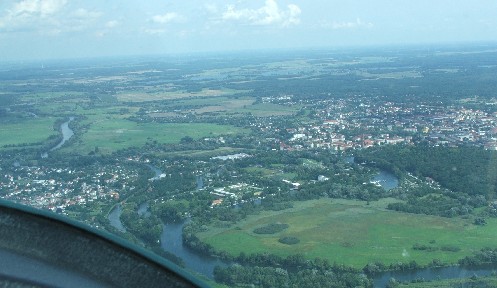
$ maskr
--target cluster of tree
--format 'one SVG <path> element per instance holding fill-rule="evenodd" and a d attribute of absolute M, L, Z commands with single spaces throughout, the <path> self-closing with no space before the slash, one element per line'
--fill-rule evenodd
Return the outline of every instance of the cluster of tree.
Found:
<path fill-rule="evenodd" d="M 440 250 L 439 249 L 439 248 L 435 246 L 427 245 L 425 244 L 415 243 L 412 248 L 413 250 L 426 251 L 431 252 Z"/>
<path fill-rule="evenodd" d="M 235 264 L 225 268 L 216 267 L 214 273 L 216 281 L 223 283 L 231 287 L 249 285 L 254 285 L 257 287 L 372 287 L 372 282 L 358 271 L 352 268 L 340 265 L 332 265 L 326 260 L 318 258 L 309 261 L 299 254 L 289 256 L 285 258 L 266 253 L 264 254 L 253 254 L 248 256 L 242 254 L 234 260 L 245 265 Z"/>
<path fill-rule="evenodd" d="M 392 203 L 388 204 L 387 208 L 391 210 L 420 214 L 435 215 L 446 217 L 452 217 L 469 214 L 473 212 L 473 206 L 466 204 L 458 199 L 449 197 L 446 195 L 434 194 L 436 195 L 428 195 L 424 197 L 417 197 L 413 195 L 409 195 L 407 201 L 403 203 L 402 202 Z"/>
<path fill-rule="evenodd" d="M 290 245 L 294 245 L 299 243 L 300 241 L 297 237 L 289 236 L 286 236 L 282 237 L 277 241 L 283 244 Z"/>
<path fill-rule="evenodd" d="M 482 226 L 487 224 L 486 219 L 482 217 L 476 217 L 474 221 L 474 224 L 477 225 Z"/>
<path fill-rule="evenodd" d="M 221 252 L 216 251 L 212 246 L 202 241 L 194 234 L 199 231 L 199 226 L 193 223 L 189 223 L 183 227 L 182 236 L 182 240 L 184 245 L 193 250 L 197 252 L 201 253 L 205 255 L 219 255 Z M 231 257 L 227 253 L 223 253 L 224 257 L 229 259 Z"/>
<path fill-rule="evenodd" d="M 385 197 L 385 191 L 381 188 L 379 188 L 371 184 L 364 185 L 361 181 L 348 182 L 349 176 L 348 178 L 345 174 L 343 178 L 338 177 L 322 182 L 315 183 L 313 184 L 303 185 L 295 195 L 296 200 L 300 200 L 300 201 L 320 198 L 324 197 L 337 198 L 352 199 L 365 200 L 363 201 L 376 200 Z"/>
<path fill-rule="evenodd" d="M 167 201 L 153 206 L 152 212 L 164 222 L 168 223 L 169 222 L 179 222 L 183 221 L 186 217 L 186 213 L 189 211 L 189 207 L 188 202 L 184 201 Z"/>
<path fill-rule="evenodd" d="M 497 248 L 491 249 L 493 248 L 485 248 L 481 250 L 474 253 L 474 255 L 468 256 L 458 261 L 459 264 L 465 266 L 478 266 L 490 264 L 497 264 Z"/>
<path fill-rule="evenodd" d="M 415 243 L 412 248 L 413 248 L 413 250 L 427 251 L 430 252 L 441 250 L 441 251 L 452 252 L 457 252 L 461 250 L 459 247 L 451 245 L 444 245 L 440 247 L 432 245 L 421 244 L 419 243 Z"/>
<path fill-rule="evenodd" d="M 195 182 L 195 177 L 190 171 L 178 169 L 178 171 L 175 171 L 169 174 L 168 175 L 166 170 L 167 178 L 156 180 L 151 183 L 152 188 L 149 196 L 155 198 L 169 196 L 178 194 L 181 192 L 190 191 L 194 191 L 196 187 Z"/>
<path fill-rule="evenodd" d="M 362 270 L 365 274 L 369 275 L 373 275 L 387 271 L 399 271 L 412 270 L 422 268 L 417 262 L 413 260 L 411 261 L 406 263 L 402 262 L 393 263 L 389 265 L 385 265 L 384 263 L 380 262 L 372 262 L 367 264 Z"/>
<path fill-rule="evenodd" d="M 261 267 L 257 266 L 253 267 L 245 266 L 233 265 L 226 268 L 215 267 L 214 276 L 216 281 L 232 287 L 246 286 L 255 287 L 310 287 L 315 288 L 324 287 L 373 287 L 372 282 L 362 275 L 355 273 L 335 273 L 332 271 L 320 271 L 313 269 L 305 269 L 294 272 L 277 267 Z"/>
<path fill-rule="evenodd" d="M 149 217 L 140 217 L 136 211 L 136 205 L 127 204 L 124 208 L 120 218 L 124 226 L 134 235 L 146 243 L 150 245 L 154 245 L 160 238 L 162 231 L 162 223 L 159 218 L 153 215 Z"/>
<path fill-rule="evenodd" d="M 364 161 L 379 168 L 389 170 L 402 177 L 408 171 L 426 183 L 403 189 L 397 189 L 390 193 L 396 197 L 407 201 L 400 203 L 393 203 L 388 205 L 389 209 L 411 213 L 426 214 L 448 217 L 470 214 L 477 208 L 487 205 L 487 201 L 494 198 L 497 186 L 497 153 L 473 147 L 448 148 L 444 147 L 431 147 L 423 146 L 417 147 L 398 145 L 390 145 L 361 151 L 356 156 L 358 161 Z M 443 187 L 439 188 L 436 184 L 427 184 L 431 182 L 438 183 Z"/>
<path fill-rule="evenodd" d="M 497 152 L 485 150 L 475 147 L 460 147 L 456 148 L 442 147 L 415 146 L 395 145 L 387 145 L 378 148 L 361 150 L 356 157 L 358 161 L 364 161 L 380 168 L 399 173 L 399 171 L 407 171 L 412 173 L 417 176 L 430 178 L 438 182 L 444 187 L 457 192 L 461 192 L 470 195 L 482 195 L 491 199 L 495 195 L 497 187 Z"/>

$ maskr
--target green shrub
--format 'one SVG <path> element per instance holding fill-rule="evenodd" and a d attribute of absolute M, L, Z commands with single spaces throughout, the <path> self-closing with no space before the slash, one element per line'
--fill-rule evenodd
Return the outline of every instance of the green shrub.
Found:
<path fill-rule="evenodd" d="M 292 245 L 298 244 L 300 241 L 297 237 L 289 236 L 284 236 L 286 237 L 281 237 L 278 241 L 283 244 Z"/>

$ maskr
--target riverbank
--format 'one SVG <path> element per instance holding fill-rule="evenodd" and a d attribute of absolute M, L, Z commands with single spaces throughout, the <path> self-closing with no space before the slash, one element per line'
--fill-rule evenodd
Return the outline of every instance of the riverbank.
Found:
<path fill-rule="evenodd" d="M 443 279 L 466 279 L 466 281 L 480 277 L 493 275 L 497 269 L 497 266 L 487 265 L 488 266 L 476 267 L 466 267 L 456 266 L 442 267 L 418 269 L 403 271 L 389 271 L 380 273 L 376 276 L 373 275 L 374 287 L 386 287 L 392 278 L 397 282 L 410 282 L 417 281 L 427 283 L 424 281 L 434 281 L 434 285 L 430 285 L 427 287 L 442 287 L 438 280 Z M 442 281 L 446 283 L 451 283 L 451 281 Z M 411 287 L 410 285 L 406 285 L 406 287 Z M 482 286 L 473 286 L 477 288 Z M 428 286 L 420 286 L 424 288 Z M 457 287 L 455 286 L 447 286 L 450 287 Z M 416 287 L 418 285 L 412 285 Z"/>
<path fill-rule="evenodd" d="M 126 231 L 126 229 L 122 223 L 122 222 L 120 219 L 120 217 L 122 213 L 122 208 L 120 204 L 116 204 L 111 210 L 107 217 L 109 221 L 111 226 L 112 226 L 121 232 L 125 233 Z"/>

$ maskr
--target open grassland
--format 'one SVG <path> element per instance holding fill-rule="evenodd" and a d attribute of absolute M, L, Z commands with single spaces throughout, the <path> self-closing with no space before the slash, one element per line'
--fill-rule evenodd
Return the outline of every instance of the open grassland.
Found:
<path fill-rule="evenodd" d="M 58 134 L 58 132 L 53 129 L 55 118 L 32 118 L 22 119 L 0 118 L 0 148 L 7 145 L 31 144 L 45 141 L 49 136 Z"/>
<path fill-rule="evenodd" d="M 180 115 L 184 113 L 206 114 L 221 113 L 229 113 L 236 118 L 236 114 L 240 114 L 242 116 L 250 113 L 255 116 L 263 117 L 268 116 L 291 115 L 296 113 L 300 109 L 300 105 L 287 106 L 269 103 L 253 103 L 257 100 L 252 97 L 241 97 L 237 98 L 231 97 L 207 97 L 203 98 L 194 98 L 178 100 L 170 104 L 173 107 L 179 107 L 183 106 L 188 108 L 180 109 L 176 112 L 158 113 L 151 113 L 150 116 L 155 117 L 168 117 Z M 189 108 L 193 106 L 201 106 L 197 108 Z"/>
<path fill-rule="evenodd" d="M 280 168 L 282 167 L 273 167 L 276 169 L 268 169 L 268 168 L 252 166 L 253 167 L 244 168 L 245 171 L 252 174 L 257 177 L 261 177 L 274 178 L 280 180 L 286 179 L 287 180 L 291 180 L 297 177 L 297 173 L 286 173 Z"/>
<path fill-rule="evenodd" d="M 416 78 L 423 77 L 423 75 L 418 71 L 413 71 L 415 70 L 409 71 L 382 72 L 374 73 L 370 73 L 373 71 L 369 71 L 365 69 L 361 70 L 357 70 L 355 73 L 359 76 L 370 79 L 395 79 L 412 78 Z"/>
<path fill-rule="evenodd" d="M 157 141 L 159 143 L 179 143 L 182 137 L 189 136 L 195 139 L 203 137 L 215 137 L 220 135 L 233 134 L 243 132 L 243 130 L 232 126 L 202 123 L 138 123 L 123 119 L 114 118 L 112 119 L 103 119 L 91 123 L 80 136 L 78 140 L 69 145 L 62 150 L 67 151 L 73 151 L 85 154 L 91 152 L 98 146 L 100 153 L 110 153 L 122 149 L 132 147 L 141 147 L 147 142 Z"/>
<path fill-rule="evenodd" d="M 189 92 L 185 90 L 169 91 L 156 91 L 152 92 L 138 91 L 127 91 L 116 95 L 118 100 L 122 102 L 139 102 L 154 101 L 176 99 L 195 97 L 206 97 L 221 96 L 232 95 L 240 93 L 249 92 L 245 90 L 223 89 L 207 89 L 205 88 L 200 91 L 194 92 Z"/>
<path fill-rule="evenodd" d="M 78 104 L 72 103 L 50 102 L 50 104 L 48 105 L 44 105 L 42 104 L 38 105 L 37 110 L 41 113 L 48 115 L 55 115 L 59 116 L 66 115 L 70 115 L 72 116 L 76 114 L 72 113 L 74 112 Z"/>
<path fill-rule="evenodd" d="M 69 101 L 73 99 L 78 99 L 86 98 L 85 94 L 84 92 L 72 91 L 65 91 L 63 92 L 43 92 L 24 94 L 26 95 L 21 96 L 21 101 L 26 102 L 39 102 L 43 103 L 47 101 L 53 100 L 64 101 Z"/>
<path fill-rule="evenodd" d="M 153 154 L 160 157 L 167 156 L 174 156 L 197 157 L 211 157 L 220 156 L 239 153 L 248 151 L 246 149 L 226 147 L 221 147 L 216 149 L 210 150 L 193 150 L 181 151 L 167 152 L 160 154 Z"/>
<path fill-rule="evenodd" d="M 204 107 L 195 110 L 196 113 L 200 113 L 200 114 L 204 113 L 215 112 L 233 112 L 239 109 L 242 109 L 248 106 L 251 106 L 255 100 L 256 99 L 231 99 L 225 101 L 217 102 L 217 104 Z"/>
<path fill-rule="evenodd" d="M 90 123 L 97 122 L 107 120 L 118 119 L 122 119 L 130 117 L 135 115 L 140 108 L 138 107 L 124 106 L 115 105 L 111 106 L 97 107 L 88 108 L 84 108 L 79 106 L 73 111 L 72 115 L 82 115 L 88 119 L 83 122 Z"/>
<path fill-rule="evenodd" d="M 294 208 L 281 211 L 265 211 L 257 215 L 253 215 L 229 228 L 212 228 L 197 235 L 204 241 L 217 249 L 226 251 L 233 255 L 237 255 L 241 252 L 250 253 L 270 252 L 282 256 L 301 253 L 310 258 L 321 257 L 337 263 L 350 265 L 360 268 L 373 261 L 379 261 L 387 264 L 414 260 L 420 264 L 427 264 L 435 258 L 447 263 L 454 263 L 459 259 L 487 246 L 496 247 L 495 236 L 497 232 L 497 219 L 489 219 L 487 226 L 474 226 L 470 219 L 450 218 L 402 213 L 385 210 L 386 205 L 396 200 L 386 199 L 368 204 L 362 201 L 321 199 L 294 203 Z M 282 223 L 290 225 L 284 231 L 270 235 L 259 235 L 252 232 L 255 229 L 272 223 Z M 301 242 L 294 245 L 286 245 L 278 242 L 279 238 L 285 236 L 297 237 Z M 438 247 L 437 251 L 413 250 L 413 244 L 419 244 Z M 442 251 L 440 247 L 456 247 L 461 250 L 455 252 Z"/>

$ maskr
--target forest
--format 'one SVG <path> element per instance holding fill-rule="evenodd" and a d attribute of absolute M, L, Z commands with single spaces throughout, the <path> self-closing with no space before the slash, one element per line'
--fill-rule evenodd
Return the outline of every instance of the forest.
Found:
<path fill-rule="evenodd" d="M 313 260 L 307 260 L 301 255 L 296 255 L 285 258 L 278 257 L 270 254 L 258 255 L 240 255 L 236 260 L 245 265 L 232 265 L 226 268 L 216 267 L 214 274 L 216 281 L 227 285 L 231 287 L 248 285 L 253 284 L 259 287 L 357 287 L 372 287 L 372 282 L 367 277 L 359 275 L 359 271 L 339 265 L 331 265 L 328 261 L 317 258 Z"/>
<path fill-rule="evenodd" d="M 394 196 L 407 201 L 402 203 L 394 203 L 389 206 L 390 209 L 400 211 L 444 216 L 449 217 L 460 215 L 471 214 L 475 208 L 485 207 L 490 202 L 495 200 L 497 189 L 497 152 L 473 147 L 436 147 L 424 146 L 388 145 L 359 151 L 356 156 L 358 161 L 364 161 L 369 165 L 390 171 L 400 177 L 406 179 L 409 173 L 418 179 L 422 179 L 425 184 L 405 189 L 398 189 L 391 192 Z M 491 207 L 484 210 L 483 216 L 496 216 Z"/>

